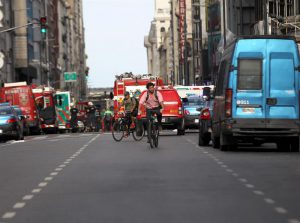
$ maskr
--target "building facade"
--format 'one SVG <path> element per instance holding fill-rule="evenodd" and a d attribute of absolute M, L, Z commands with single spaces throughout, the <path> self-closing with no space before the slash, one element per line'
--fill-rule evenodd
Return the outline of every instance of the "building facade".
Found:
<path fill-rule="evenodd" d="M 49 85 L 57 89 L 72 91 L 72 95 L 77 99 L 82 99 L 86 97 L 86 61 L 83 19 L 82 0 L 1 0 L 0 9 L 3 13 L 5 17 L 0 23 L 0 53 L 0 66 L 1 64 L 1 55 L 4 54 L 4 64 L 0 70 L 0 77 L 1 83 L 20 81 L 25 81 L 30 84 L 34 83 L 38 85 Z M 64 83 L 64 72 L 76 72 L 77 76 L 76 82 L 72 83 Z M 47 31 L 43 34 L 40 29 L 40 17 L 47 17 Z M 17 28 L 10 31 L 5 30 L 9 28 Z"/>

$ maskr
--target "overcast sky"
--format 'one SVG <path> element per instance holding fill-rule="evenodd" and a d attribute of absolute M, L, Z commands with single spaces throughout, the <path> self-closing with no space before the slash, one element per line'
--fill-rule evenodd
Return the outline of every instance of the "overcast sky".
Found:
<path fill-rule="evenodd" d="M 88 56 L 87 64 L 90 68 L 88 83 L 90 87 L 112 87 L 115 74 L 120 74 L 125 72 L 142 73 L 147 73 L 147 63 L 146 50 L 144 46 L 144 36 L 149 34 L 150 24 L 154 16 L 154 0 L 83 0 L 84 14 L 84 20 L 86 43 L 86 52 Z"/>

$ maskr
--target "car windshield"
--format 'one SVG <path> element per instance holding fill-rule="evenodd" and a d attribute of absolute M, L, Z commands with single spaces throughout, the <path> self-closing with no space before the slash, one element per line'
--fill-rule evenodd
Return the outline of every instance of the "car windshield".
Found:
<path fill-rule="evenodd" d="M 192 97 L 194 98 L 188 98 L 186 103 L 184 104 L 187 106 L 199 106 L 204 105 L 204 101 L 197 97 Z"/>
<path fill-rule="evenodd" d="M 0 107 L 0 115 L 5 116 L 3 115 L 8 115 L 12 114 L 12 109 L 9 107 Z"/>

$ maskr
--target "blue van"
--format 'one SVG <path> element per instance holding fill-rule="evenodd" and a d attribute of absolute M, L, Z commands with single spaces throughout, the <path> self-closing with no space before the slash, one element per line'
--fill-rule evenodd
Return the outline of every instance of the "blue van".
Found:
<path fill-rule="evenodd" d="M 216 87 L 212 121 L 213 125 L 212 135 L 213 147 L 225 150 L 235 146 L 239 142 L 243 142 L 252 143 L 258 145 L 267 142 L 275 142 L 279 150 L 299 151 L 299 90 L 300 82 L 299 78 L 300 72 L 298 47 L 294 37 L 262 36 L 250 37 L 240 37 L 227 46 L 223 53 L 218 72 L 216 76 Z"/>

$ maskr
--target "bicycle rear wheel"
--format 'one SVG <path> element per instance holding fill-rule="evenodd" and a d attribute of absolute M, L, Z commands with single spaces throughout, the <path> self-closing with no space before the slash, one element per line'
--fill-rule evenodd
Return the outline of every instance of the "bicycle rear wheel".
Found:
<path fill-rule="evenodd" d="M 142 140 L 145 134 L 145 130 L 143 125 L 138 127 L 137 127 L 133 130 L 132 135 L 135 141 L 139 141 Z"/>
<path fill-rule="evenodd" d="M 125 127 L 122 122 L 116 121 L 113 125 L 112 131 L 112 135 L 114 139 L 114 140 L 118 142 L 122 140 L 124 136 Z"/>

